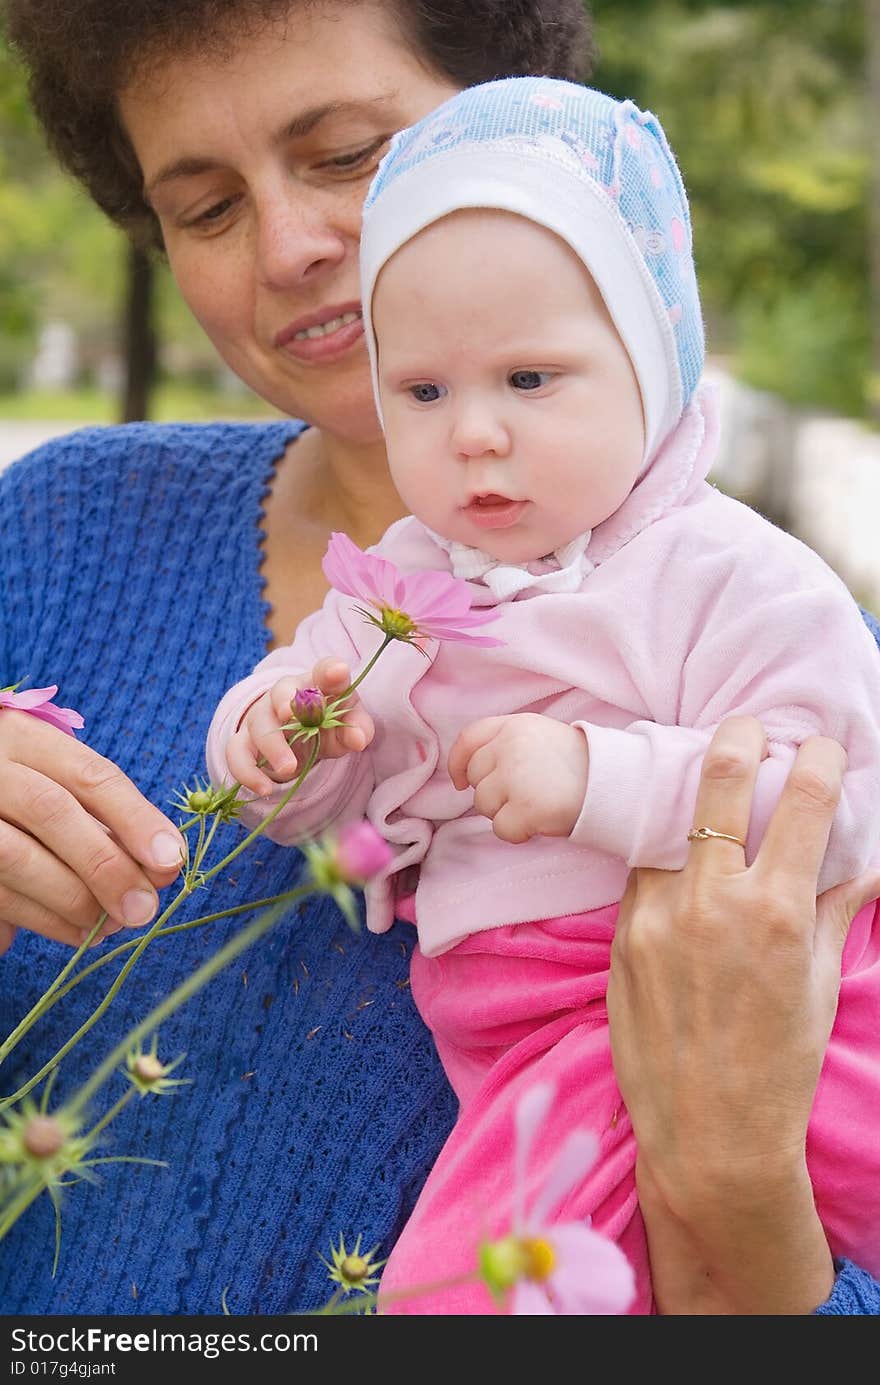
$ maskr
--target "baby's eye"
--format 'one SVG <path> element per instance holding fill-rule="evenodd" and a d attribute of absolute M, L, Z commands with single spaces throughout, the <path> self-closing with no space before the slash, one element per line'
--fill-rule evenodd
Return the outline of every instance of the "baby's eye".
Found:
<path fill-rule="evenodd" d="M 417 402 L 426 404 L 435 402 L 445 395 L 446 391 L 444 387 L 431 382 L 422 382 L 409 387 L 410 394 Z"/>
<path fill-rule="evenodd" d="M 514 389 L 524 391 L 534 391 L 547 384 L 552 377 L 550 372 L 530 370 L 515 370 L 509 377 L 509 382 Z"/>

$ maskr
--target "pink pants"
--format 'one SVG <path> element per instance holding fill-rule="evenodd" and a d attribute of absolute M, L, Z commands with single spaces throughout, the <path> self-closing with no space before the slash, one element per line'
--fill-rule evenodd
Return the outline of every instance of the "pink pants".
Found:
<path fill-rule="evenodd" d="M 617 905 L 588 913 L 486 930 L 432 960 L 415 951 L 411 971 L 412 990 L 460 1103 L 460 1114 L 382 1275 L 382 1293 L 461 1276 L 474 1268 L 477 1243 L 510 1230 L 514 1143 L 513 1112 L 520 1094 L 538 1079 L 553 1081 L 558 1092 L 547 1124 L 531 1156 L 528 1182 L 531 1193 L 541 1187 L 562 1141 L 574 1127 L 588 1127 L 600 1136 L 600 1156 L 583 1183 L 553 1215 L 557 1222 L 591 1217 L 593 1228 L 616 1240 L 635 1266 L 638 1289 L 632 1314 L 654 1312 L 645 1235 L 635 1191 L 635 1140 L 612 1070 L 605 997 Z M 855 918 L 846 946 L 838 1011 L 811 1116 L 807 1152 L 818 1210 L 834 1254 L 848 1257 L 877 1276 L 880 1272 L 880 904 L 874 902 Z M 380 1305 L 385 1313 L 482 1315 L 499 1311 L 483 1285 L 470 1283 Z"/>

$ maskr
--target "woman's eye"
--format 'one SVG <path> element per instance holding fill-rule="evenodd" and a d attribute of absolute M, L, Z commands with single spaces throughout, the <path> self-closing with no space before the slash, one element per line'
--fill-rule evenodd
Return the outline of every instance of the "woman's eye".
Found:
<path fill-rule="evenodd" d="M 227 197 L 214 204 L 198 215 L 189 222 L 189 226 L 209 226 L 213 223 L 222 219 L 233 205 L 234 201 L 233 197 Z"/>
<path fill-rule="evenodd" d="M 417 402 L 426 404 L 435 402 L 445 395 L 446 391 L 444 387 L 431 382 L 423 382 L 409 387 L 410 394 Z"/>
<path fill-rule="evenodd" d="M 518 370 L 511 373 L 509 377 L 509 382 L 514 389 L 522 391 L 534 391 L 547 384 L 553 376 L 548 372 L 529 370 Z"/>
<path fill-rule="evenodd" d="M 384 135 L 378 139 L 371 142 L 368 146 L 348 154 L 337 156 L 324 162 L 320 167 L 345 171 L 357 170 L 374 158 L 390 136 Z"/>

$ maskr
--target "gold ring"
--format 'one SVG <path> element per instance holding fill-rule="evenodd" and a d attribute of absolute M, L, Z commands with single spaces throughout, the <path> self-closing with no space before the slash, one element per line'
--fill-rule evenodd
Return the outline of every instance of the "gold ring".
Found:
<path fill-rule="evenodd" d="M 744 840 L 732 834 L 718 831 L 706 826 L 701 826 L 690 830 L 687 835 L 687 841 L 702 841 L 712 839 L 720 839 L 733 842 L 745 850 L 746 844 Z"/>

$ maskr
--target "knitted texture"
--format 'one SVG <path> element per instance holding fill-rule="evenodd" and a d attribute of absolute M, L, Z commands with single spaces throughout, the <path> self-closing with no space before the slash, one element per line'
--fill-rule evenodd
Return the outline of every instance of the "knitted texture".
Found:
<path fill-rule="evenodd" d="M 106 1153 L 166 1160 L 168 1167 L 104 1164 L 99 1184 L 79 1183 L 63 1195 L 61 1263 L 52 1279 L 54 1219 L 47 1196 L 33 1205 L 0 1246 L 0 1311 L 7 1314 L 218 1314 L 224 1291 L 232 1314 L 315 1309 L 333 1289 L 319 1258 L 334 1236 L 390 1248 L 455 1117 L 453 1099 L 406 985 L 414 930 L 400 923 L 384 937 L 351 934 L 331 901 L 310 897 L 264 940 L 213 981 L 160 1029 L 160 1056 L 187 1055 L 176 1075 L 194 1080 L 175 1094 L 133 1101 L 108 1130 Z M 269 608 L 262 595 L 261 507 L 275 464 L 300 425 L 150 426 L 89 430 L 50 443 L 0 476 L 0 686 L 27 676 L 29 687 L 58 682 L 60 702 L 82 711 L 87 723 L 79 737 L 120 765 L 149 799 L 167 811 L 175 790 L 204 772 L 204 736 L 219 697 L 264 656 Z M 124 1032 L 242 925 L 234 918 L 152 943 L 107 1014 L 61 1068 L 52 1100 L 71 1092 Z M 300 853 L 260 841 L 175 915 L 174 923 L 293 887 L 301 869 Z M 70 956 L 69 950 L 22 931 L 0 964 L 0 1032 L 8 1033 Z M 57 1005 L 3 1066 L 3 1091 L 13 1090 L 68 1038 L 97 1004 L 118 964 L 111 964 Z M 124 1088 L 119 1077 L 94 1106 L 98 1116 Z M 214 861 L 241 837 L 235 825 L 224 830 Z"/>
<path fill-rule="evenodd" d="M 831 1297 L 814 1311 L 814 1315 L 880 1315 L 880 1283 L 846 1259 L 835 1263 L 836 1279 Z"/>

